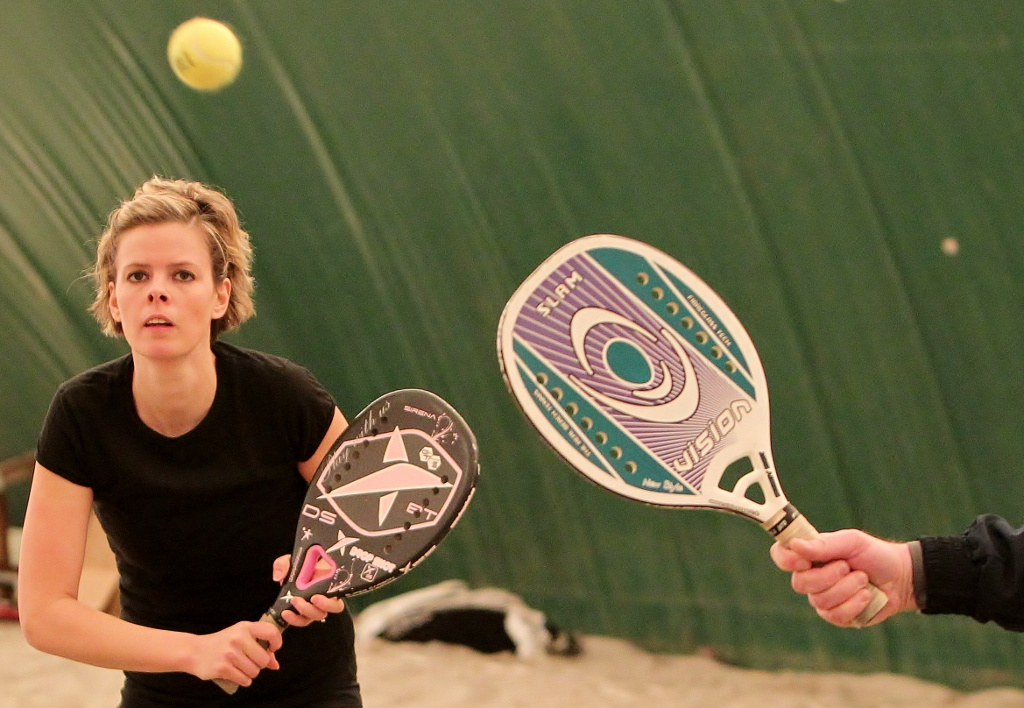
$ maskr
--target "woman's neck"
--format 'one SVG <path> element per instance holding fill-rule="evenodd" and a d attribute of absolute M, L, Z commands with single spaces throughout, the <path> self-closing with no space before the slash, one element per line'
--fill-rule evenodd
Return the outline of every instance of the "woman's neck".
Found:
<path fill-rule="evenodd" d="M 185 358 L 172 360 L 155 360 L 134 356 L 134 370 L 132 388 L 136 409 L 140 418 L 147 426 L 166 437 L 180 437 L 198 426 L 212 406 L 217 388 L 215 357 L 211 350 L 203 350 Z"/>

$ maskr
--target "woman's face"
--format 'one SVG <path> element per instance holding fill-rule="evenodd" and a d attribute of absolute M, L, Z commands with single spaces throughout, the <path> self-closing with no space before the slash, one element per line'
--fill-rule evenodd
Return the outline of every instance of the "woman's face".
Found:
<path fill-rule="evenodd" d="M 159 359 L 184 358 L 195 351 L 209 351 L 211 322 L 223 316 L 227 308 L 230 294 L 230 282 L 227 278 L 214 282 L 211 257 L 207 237 L 198 225 L 169 222 L 135 227 L 122 233 L 117 247 L 115 281 L 109 285 L 111 316 L 122 325 L 125 337 L 135 355 Z"/>

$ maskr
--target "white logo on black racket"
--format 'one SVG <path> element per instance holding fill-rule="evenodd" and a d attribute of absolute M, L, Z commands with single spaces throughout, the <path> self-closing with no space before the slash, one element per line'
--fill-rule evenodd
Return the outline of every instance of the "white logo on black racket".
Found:
<path fill-rule="evenodd" d="M 329 465 L 315 483 L 322 493 L 319 499 L 326 500 L 338 515 L 360 533 L 369 536 L 384 535 L 435 524 L 447 506 L 452 488 L 462 472 L 442 448 L 431 444 L 432 439 L 421 430 L 403 430 L 397 428 L 383 435 L 349 441 L 338 449 L 335 457 L 343 459 L 354 451 L 367 455 L 384 447 L 381 459 L 383 467 L 373 473 L 333 487 L 329 486 L 334 469 Z M 416 502 L 414 494 L 430 489 L 441 503 L 435 509 Z M 406 449 L 407 439 L 410 445 L 419 448 L 418 465 L 412 461 Z M 365 500 L 374 498 L 377 503 L 371 507 Z"/>

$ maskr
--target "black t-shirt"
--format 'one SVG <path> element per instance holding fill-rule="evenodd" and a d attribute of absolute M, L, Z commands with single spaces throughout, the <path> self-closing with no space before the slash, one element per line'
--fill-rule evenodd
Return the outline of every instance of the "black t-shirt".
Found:
<path fill-rule="evenodd" d="M 147 427 L 137 415 L 132 394 L 133 358 L 129 355 L 89 370 L 64 383 L 56 393 L 39 438 L 37 458 L 41 465 L 74 483 L 93 489 L 96 512 L 115 554 L 121 579 L 122 618 L 140 625 L 199 634 L 216 632 L 241 620 L 256 620 L 270 607 L 279 589 L 270 577 L 274 558 L 289 554 L 306 486 L 295 465 L 311 457 L 330 426 L 335 405 L 330 395 L 308 371 L 284 359 L 218 342 L 214 344 L 218 387 L 211 409 L 197 427 L 178 438 L 168 438 Z M 262 671 L 252 686 L 229 697 L 213 684 L 182 673 L 127 673 L 123 706 L 304 705 L 320 691 L 352 691 L 355 681 L 352 617 L 346 612 L 309 627 L 289 630 L 278 656 L 280 671 Z M 359 706 L 357 702 L 326 703 L 322 705 Z"/>

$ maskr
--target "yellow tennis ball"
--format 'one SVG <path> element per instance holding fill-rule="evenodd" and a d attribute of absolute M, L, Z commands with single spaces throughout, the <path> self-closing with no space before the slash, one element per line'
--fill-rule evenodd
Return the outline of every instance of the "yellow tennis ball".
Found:
<path fill-rule="evenodd" d="M 167 49 L 168 60 L 174 72 L 183 83 L 197 90 L 208 91 L 219 90 L 232 82 L 242 67 L 242 48 L 238 39 L 231 29 L 221 22 L 206 17 L 194 17 L 178 26 L 170 36 Z"/>

